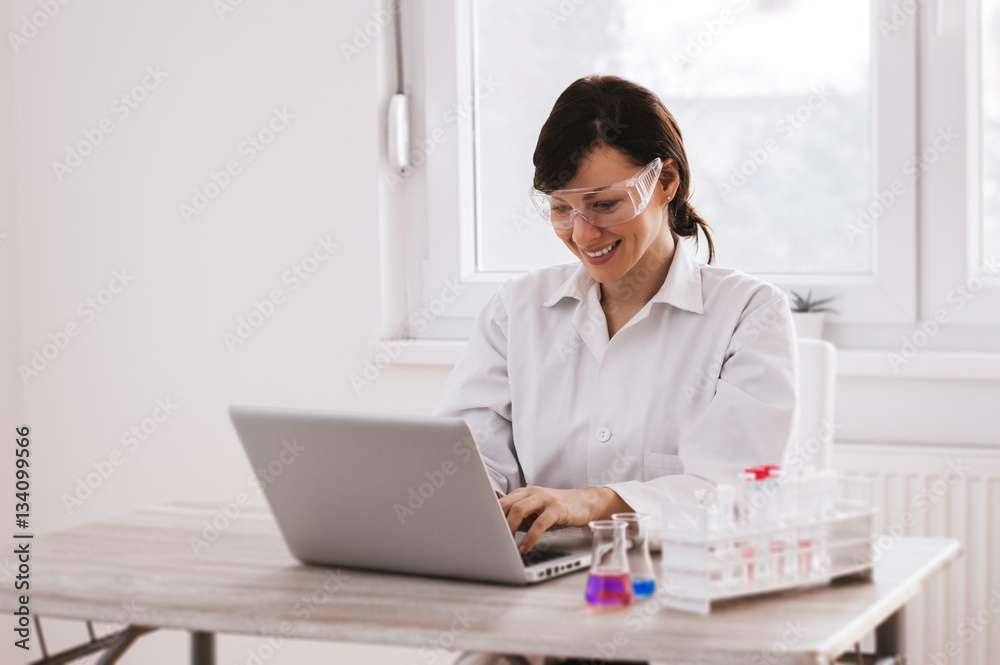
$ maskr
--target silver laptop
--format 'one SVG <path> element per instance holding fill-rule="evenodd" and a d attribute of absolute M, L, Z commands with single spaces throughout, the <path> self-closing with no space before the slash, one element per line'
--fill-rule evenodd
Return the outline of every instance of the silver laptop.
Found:
<path fill-rule="evenodd" d="M 589 539 L 578 529 L 547 533 L 536 547 L 522 558 L 512 535 L 467 425 L 460 419 L 241 406 L 231 406 L 228 412 L 291 554 L 304 563 L 525 585 L 589 567 Z"/>

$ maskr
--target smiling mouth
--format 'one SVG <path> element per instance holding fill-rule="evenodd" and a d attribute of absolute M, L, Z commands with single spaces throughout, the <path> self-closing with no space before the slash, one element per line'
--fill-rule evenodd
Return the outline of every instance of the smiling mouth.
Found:
<path fill-rule="evenodd" d="M 595 252 L 591 252 L 583 251 L 583 253 L 592 258 L 598 258 L 607 254 L 611 251 L 616 248 L 621 241 L 621 238 L 602 250 Z"/>

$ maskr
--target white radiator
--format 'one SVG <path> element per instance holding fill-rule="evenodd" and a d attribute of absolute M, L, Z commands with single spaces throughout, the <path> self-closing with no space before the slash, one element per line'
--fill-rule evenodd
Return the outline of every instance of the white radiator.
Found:
<path fill-rule="evenodd" d="M 906 607 L 906 652 L 909 665 L 1000 665 L 1000 449 L 938 446 L 838 443 L 834 446 L 833 465 L 840 472 L 865 476 L 874 479 L 875 503 L 881 510 L 876 529 L 882 536 L 874 549 L 875 556 L 901 536 L 946 536 L 961 541 L 966 552 Z"/>

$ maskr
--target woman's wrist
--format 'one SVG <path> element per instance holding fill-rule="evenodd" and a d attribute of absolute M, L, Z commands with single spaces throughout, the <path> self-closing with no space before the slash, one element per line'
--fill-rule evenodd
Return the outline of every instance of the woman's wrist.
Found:
<path fill-rule="evenodd" d="M 590 507 L 590 520 L 604 520 L 611 519 L 612 514 L 624 512 L 633 512 L 632 508 L 613 490 L 607 487 L 589 487 L 584 490 L 588 495 Z"/>

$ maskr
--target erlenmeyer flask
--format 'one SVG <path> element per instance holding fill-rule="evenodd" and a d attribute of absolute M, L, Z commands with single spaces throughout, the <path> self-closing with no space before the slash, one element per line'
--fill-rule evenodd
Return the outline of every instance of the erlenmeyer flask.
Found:
<path fill-rule="evenodd" d="M 632 603 L 634 595 L 626 551 L 626 521 L 599 520 L 588 523 L 593 532 L 593 556 L 585 594 L 588 603 L 597 606 L 624 606 Z"/>
<path fill-rule="evenodd" d="M 617 513 L 612 515 L 612 520 L 626 523 L 626 536 L 628 545 L 627 556 L 634 594 L 637 599 L 651 597 L 656 591 L 656 579 L 648 545 L 648 531 L 649 515 L 634 513 Z"/>

